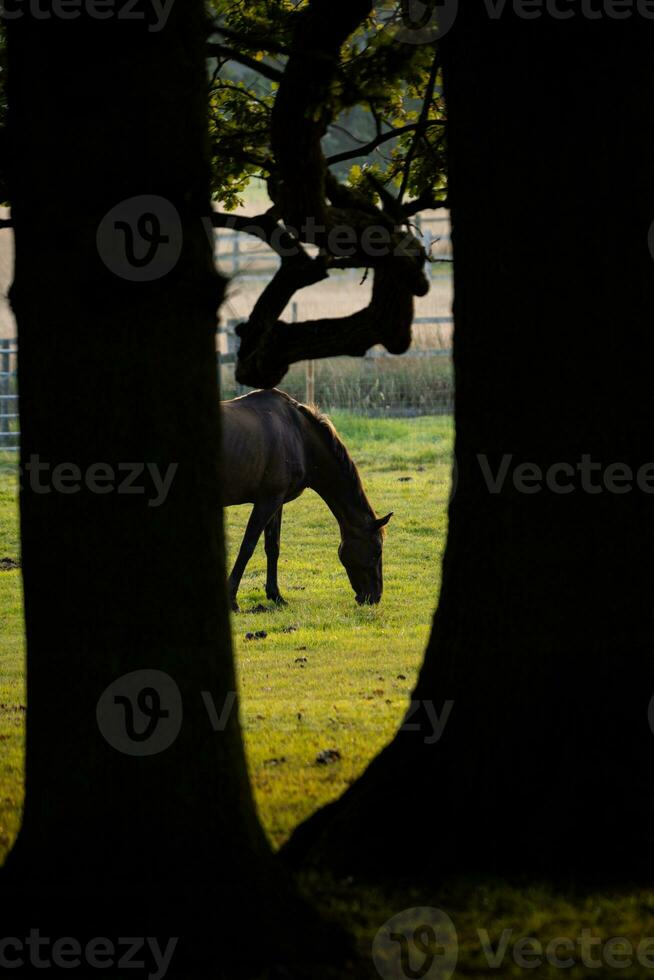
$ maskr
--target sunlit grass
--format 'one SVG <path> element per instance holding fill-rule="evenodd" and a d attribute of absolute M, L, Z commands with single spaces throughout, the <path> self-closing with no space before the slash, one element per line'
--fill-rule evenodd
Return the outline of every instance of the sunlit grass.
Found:
<path fill-rule="evenodd" d="M 338 796 L 392 736 L 405 712 L 422 658 L 439 587 L 440 558 L 445 538 L 452 428 L 450 418 L 392 419 L 376 420 L 336 413 L 333 418 L 359 467 L 370 499 L 379 514 L 394 511 L 384 549 L 385 594 L 379 608 L 359 608 L 337 554 L 339 528 L 325 504 L 310 490 L 284 510 L 280 567 L 280 589 L 290 605 L 277 611 L 265 598 L 265 555 L 261 544 L 245 574 L 239 598 L 242 611 L 233 621 L 242 698 L 241 705 L 251 775 L 264 825 L 276 845 L 285 840 L 295 825 L 328 800 Z M 248 506 L 228 511 L 230 553 L 237 549 L 249 514 Z M 341 759 L 329 765 L 315 764 L 319 752 L 331 749 L 338 751 Z M 246 639 L 246 633 L 267 632 L 264 640 Z M 268 612 L 247 612 L 264 604 Z"/>
<path fill-rule="evenodd" d="M 371 420 L 342 413 L 333 416 L 360 469 L 371 500 L 379 514 L 394 511 L 385 546 L 385 593 L 380 607 L 359 609 L 337 554 L 339 528 L 325 504 L 310 491 L 285 509 L 279 583 L 290 605 L 280 610 L 268 603 L 264 594 L 265 560 L 262 542 L 244 577 L 240 596 L 243 612 L 233 620 L 241 698 L 241 713 L 251 774 L 262 820 L 275 846 L 287 838 L 294 826 L 351 782 L 393 733 L 403 716 L 419 666 L 438 589 L 439 558 L 444 542 L 452 428 L 449 417 L 408 420 Z M 22 741 L 25 703 L 20 572 L 2 571 L 0 583 L 0 860 L 10 845 L 18 825 L 22 794 Z M 0 461 L 0 558 L 19 558 L 16 458 L 8 456 Z M 237 550 L 249 511 L 245 506 L 226 512 L 230 554 Z M 341 760 L 324 766 L 316 765 L 316 756 L 325 749 L 337 749 Z M 266 631 L 265 640 L 245 640 L 246 632 Z M 262 603 L 269 611 L 256 613 L 246 611 Z"/>

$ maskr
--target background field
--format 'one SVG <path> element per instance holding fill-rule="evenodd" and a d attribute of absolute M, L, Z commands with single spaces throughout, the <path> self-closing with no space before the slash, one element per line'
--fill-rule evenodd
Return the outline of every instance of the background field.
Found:
<path fill-rule="evenodd" d="M 380 514 L 394 509 L 385 549 L 385 595 L 378 609 L 359 609 L 337 558 L 338 528 L 324 504 L 309 492 L 285 510 L 279 580 L 289 607 L 272 610 L 263 590 L 265 561 L 261 546 L 244 577 L 240 599 L 243 611 L 233 622 L 248 763 L 263 824 L 275 847 L 285 840 L 295 825 L 317 808 L 340 794 L 391 736 L 401 722 L 420 663 L 439 586 L 437 560 L 444 546 L 453 430 L 449 416 L 378 420 L 335 412 L 334 419 L 360 468 L 373 505 Z M 492 880 L 437 881 L 417 887 L 405 883 L 383 891 L 354 879 L 338 880 L 312 874 L 302 876 L 301 885 L 326 914 L 344 923 L 357 938 L 362 964 L 358 977 L 378 977 L 370 956 L 371 941 L 384 921 L 406 908 L 430 906 L 445 910 L 455 922 L 459 945 L 458 978 L 525 977 L 525 970 L 511 956 L 512 945 L 522 937 L 536 937 L 543 945 L 556 936 L 570 937 L 576 946 L 575 965 L 562 972 L 568 978 L 614 977 L 616 972 L 594 947 L 596 967 L 588 968 L 581 962 L 578 940 L 584 929 L 604 941 L 621 935 L 635 946 L 654 934 L 654 892 L 640 888 L 603 891 L 562 889 Z M 0 864 L 18 828 L 22 795 L 22 740 L 25 712 L 20 572 L 0 571 Z M 19 557 L 15 461 L 0 458 L 0 559 Z M 488 940 L 496 950 L 505 930 L 510 930 L 508 951 L 500 969 L 489 969 L 479 930 L 488 930 Z M 230 553 L 238 547 L 249 509 L 235 507 L 226 514 Z M 619 968 L 619 976 L 636 980 L 654 973 L 635 962 Z M 546 964 L 527 971 L 536 978 L 561 978 L 562 970 Z M 338 750 L 340 759 L 322 767 L 315 760 L 324 749 Z M 266 639 L 246 640 L 246 634 L 264 630 Z M 435 836 L 425 847 L 447 847 Z M 389 841 L 389 847 L 401 847 L 402 841 Z"/>

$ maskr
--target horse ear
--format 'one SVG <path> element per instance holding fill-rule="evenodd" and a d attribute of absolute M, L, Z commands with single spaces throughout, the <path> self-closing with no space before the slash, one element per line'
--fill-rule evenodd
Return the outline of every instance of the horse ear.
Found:
<path fill-rule="evenodd" d="M 393 516 L 393 511 L 384 517 L 376 520 L 373 525 L 375 530 L 380 530 L 388 524 Z"/>

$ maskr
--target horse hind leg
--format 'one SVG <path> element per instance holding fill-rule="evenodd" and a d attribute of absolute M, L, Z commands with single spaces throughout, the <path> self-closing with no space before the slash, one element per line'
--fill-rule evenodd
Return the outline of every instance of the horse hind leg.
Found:
<path fill-rule="evenodd" d="M 257 501 L 254 506 L 249 519 L 239 553 L 229 578 L 228 583 L 229 595 L 233 611 L 239 611 L 237 596 L 239 586 L 246 567 L 253 554 L 262 532 L 281 505 L 281 501 L 278 497 Z"/>
<path fill-rule="evenodd" d="M 278 562 L 279 558 L 282 516 L 283 507 L 281 505 L 278 510 L 267 524 L 265 530 L 265 548 L 267 559 L 267 569 L 266 592 L 267 598 L 279 605 L 286 605 L 285 600 L 281 596 L 278 583 Z"/>

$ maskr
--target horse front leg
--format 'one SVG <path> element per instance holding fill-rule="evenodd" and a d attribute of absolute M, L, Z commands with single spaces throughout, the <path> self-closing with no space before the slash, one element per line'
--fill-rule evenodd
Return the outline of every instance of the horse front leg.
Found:
<path fill-rule="evenodd" d="M 228 580 L 228 587 L 232 610 L 238 613 L 239 609 L 237 599 L 237 594 L 244 571 L 255 549 L 263 530 L 282 503 L 281 498 L 270 498 L 265 500 L 260 500 L 256 502 L 251 513 L 237 558 Z"/>
<path fill-rule="evenodd" d="M 280 593 L 278 582 L 278 563 L 280 551 L 280 541 L 283 506 L 282 505 L 267 524 L 265 530 L 265 549 L 267 557 L 267 569 L 266 592 L 267 598 L 279 605 L 287 605 Z"/>

